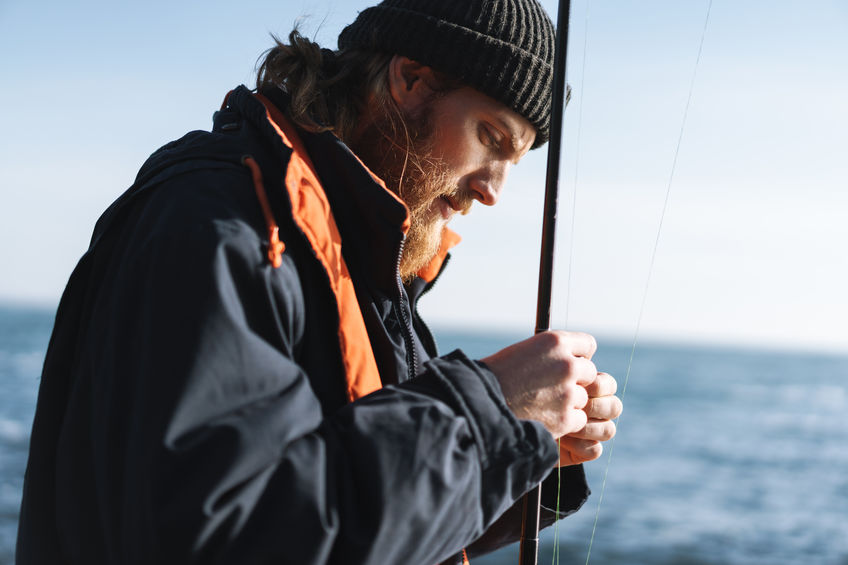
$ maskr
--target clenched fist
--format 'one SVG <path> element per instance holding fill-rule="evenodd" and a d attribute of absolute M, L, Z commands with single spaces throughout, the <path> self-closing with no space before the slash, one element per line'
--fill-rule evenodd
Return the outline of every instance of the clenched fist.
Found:
<path fill-rule="evenodd" d="M 616 426 L 613 420 L 621 414 L 623 407 L 621 400 L 615 396 L 617 384 L 614 378 L 606 373 L 598 373 L 594 382 L 586 387 L 588 398 L 587 404 L 584 408 L 587 418 L 587 423 L 581 430 L 565 435 L 559 439 L 560 453 L 560 465 L 573 465 L 597 459 L 601 455 L 603 448 L 601 442 L 611 439 L 616 434 Z"/>
<path fill-rule="evenodd" d="M 591 359 L 596 350 L 596 340 L 589 334 L 554 330 L 541 333 L 506 348 L 482 360 L 494 373 L 498 379 L 508 406 L 518 418 L 540 421 L 555 439 L 560 438 L 560 465 L 574 465 L 600 457 L 602 450 L 601 442 L 610 439 L 615 433 L 615 424 L 611 421 L 621 413 L 622 403 L 615 395 L 617 385 L 614 378 L 606 373 L 599 373 Z"/>

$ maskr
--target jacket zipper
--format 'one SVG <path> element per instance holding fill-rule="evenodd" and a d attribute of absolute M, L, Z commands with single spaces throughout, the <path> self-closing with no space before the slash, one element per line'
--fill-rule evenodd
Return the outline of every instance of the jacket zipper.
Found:
<path fill-rule="evenodd" d="M 434 357 L 438 355 L 438 349 L 433 332 L 429 326 L 419 313 L 417 307 L 419 300 L 430 291 L 442 275 L 451 256 L 447 256 L 444 261 L 439 271 L 434 279 L 430 281 L 416 298 L 414 302 L 411 302 L 411 310 L 414 320 L 420 324 L 427 333 L 426 337 L 429 342 L 426 347 L 432 351 L 427 351 Z"/>
<path fill-rule="evenodd" d="M 434 335 L 428 324 L 426 322 L 420 315 L 417 310 L 417 299 L 412 308 L 412 313 L 414 320 L 418 322 L 426 332 L 426 338 L 429 343 L 427 345 L 424 349 L 429 349 L 428 354 L 435 358 L 438 354 L 438 349 L 436 344 Z"/>
<path fill-rule="evenodd" d="M 412 332 L 411 320 L 409 319 L 403 306 L 405 293 L 399 272 L 402 255 L 405 243 L 405 235 L 400 243 L 397 256 L 395 272 L 398 292 L 398 297 L 395 306 L 399 313 L 404 327 L 404 339 L 407 351 L 408 379 L 412 379 L 416 376 L 417 359 Z"/>

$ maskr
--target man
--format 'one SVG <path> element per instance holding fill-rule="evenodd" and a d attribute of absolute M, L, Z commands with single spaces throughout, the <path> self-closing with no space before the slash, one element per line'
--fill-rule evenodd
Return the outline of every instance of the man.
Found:
<path fill-rule="evenodd" d="M 256 94 L 241 86 L 228 95 L 211 132 L 193 132 L 155 152 L 141 170 L 135 184 L 104 213 L 62 299 L 46 360 L 31 443 L 17 547 L 19 563 L 433 563 L 491 550 L 517 538 L 519 497 L 562 463 L 561 517 L 577 509 L 589 494 L 579 463 L 596 458 L 620 411 L 613 379 L 593 366 L 594 341 L 589 335 L 547 331 L 476 362 L 458 351 L 437 358 L 432 336 L 417 314 L 416 301 L 435 281 L 454 236 L 445 226 L 455 213 L 466 213 L 473 202 L 495 205 L 511 166 L 548 137 L 553 29 L 537 0 L 389 0 L 362 12 L 340 35 L 338 52 L 325 51 L 294 33 L 268 53 L 260 69 Z M 556 478 L 546 480 L 546 505 L 555 506 Z M 558 518 L 547 508 L 545 524 Z"/>

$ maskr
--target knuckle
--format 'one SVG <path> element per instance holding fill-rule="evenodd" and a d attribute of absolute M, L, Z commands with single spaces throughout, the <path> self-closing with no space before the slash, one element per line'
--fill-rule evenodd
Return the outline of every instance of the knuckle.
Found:
<path fill-rule="evenodd" d="M 566 434 L 571 431 L 569 425 L 570 424 L 569 419 L 566 413 L 563 412 L 558 414 L 556 419 L 554 422 L 554 435 L 558 437 Z"/>
<path fill-rule="evenodd" d="M 618 390 L 618 384 L 612 376 L 608 373 L 599 372 L 593 389 L 597 392 L 596 396 L 605 396 L 609 397 L 614 395 Z"/>
<path fill-rule="evenodd" d="M 580 410 L 570 409 L 563 412 L 558 423 L 561 435 L 578 432 L 584 428 L 587 424 L 587 419 L 585 413 Z"/>
<path fill-rule="evenodd" d="M 616 379 L 611 375 L 607 373 L 602 373 L 604 376 L 604 381 L 607 388 L 609 394 L 615 394 L 618 389 L 618 384 Z"/>
<path fill-rule="evenodd" d="M 620 401 L 614 396 L 609 396 L 598 399 L 597 412 L 597 417 L 606 420 L 612 420 L 618 417 L 620 413 L 620 407 L 619 409 Z"/>
<path fill-rule="evenodd" d="M 559 414 L 559 418 L 557 423 L 559 428 L 563 433 L 568 433 L 571 429 L 571 419 L 568 411 L 564 411 Z"/>
<path fill-rule="evenodd" d="M 590 460 L 598 459 L 602 455 L 603 451 L 603 445 L 599 442 L 595 442 L 595 443 L 587 447 L 586 452 L 587 450 L 587 455 L 591 458 Z"/>
<path fill-rule="evenodd" d="M 617 427 L 615 423 L 610 421 L 606 427 L 606 440 L 609 440 L 615 437 L 617 431 Z"/>
<path fill-rule="evenodd" d="M 597 350 L 597 342 L 595 338 L 591 334 L 583 332 L 576 332 L 572 334 L 575 338 L 585 342 L 585 345 L 588 352 L 587 358 L 591 358 Z"/>
<path fill-rule="evenodd" d="M 577 392 L 579 396 L 581 403 L 581 407 L 585 407 L 589 400 L 588 393 L 584 387 L 579 386 L 575 388 L 577 388 Z"/>
<path fill-rule="evenodd" d="M 587 407 L 589 400 L 588 394 L 586 390 L 582 387 L 578 386 L 571 387 L 571 395 L 572 405 L 576 408 L 583 410 Z"/>
<path fill-rule="evenodd" d="M 589 342 L 590 356 L 591 357 L 597 350 L 597 342 L 595 338 L 590 334 L 585 334 Z"/>
<path fill-rule="evenodd" d="M 598 418 L 603 419 L 611 419 L 615 417 L 615 410 L 614 397 L 604 397 L 600 398 L 594 399 L 593 408 L 594 408 Z"/>
<path fill-rule="evenodd" d="M 565 356 L 557 359 L 558 370 L 563 374 L 566 379 L 573 378 L 576 371 L 576 363 L 577 359 L 573 357 L 569 356 Z"/>
<path fill-rule="evenodd" d="M 612 422 L 604 422 L 600 427 L 599 437 L 601 441 L 607 441 L 611 439 L 615 436 L 616 430 L 616 425 Z"/>
<path fill-rule="evenodd" d="M 563 332 L 555 330 L 551 330 L 539 334 L 539 338 L 543 345 L 550 349 L 558 349 L 562 347 L 566 340 Z"/>

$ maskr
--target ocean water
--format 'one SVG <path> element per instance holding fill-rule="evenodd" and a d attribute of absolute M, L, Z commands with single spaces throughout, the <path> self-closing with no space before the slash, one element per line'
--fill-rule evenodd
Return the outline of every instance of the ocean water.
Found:
<path fill-rule="evenodd" d="M 559 561 L 553 560 L 554 532 L 549 528 L 541 537 L 540 563 L 585 564 L 609 565 L 848 565 L 848 357 L 798 353 L 642 344 L 636 350 L 624 398 L 625 407 L 614 443 L 599 460 L 585 465 L 593 495 L 581 510 L 558 524 Z M 621 391 L 632 345 L 600 342 L 594 360 L 599 369 L 618 377 Z M 517 544 L 474 561 L 474 565 L 517 565 L 518 551 Z M 493 343 L 448 332 L 441 340 L 463 344 L 470 354 L 485 355 Z M 600 506 L 599 500 L 605 472 L 606 485 Z"/>
<path fill-rule="evenodd" d="M 6 307 L 0 306 L 0 400 L 0 565 L 12 564 L 13 559 L 23 479 L 28 450 L 28 441 L 36 399 L 41 367 L 52 327 L 54 314 L 53 310 Z"/>
<path fill-rule="evenodd" d="M 597 521 L 589 562 L 598 565 L 848 565 L 848 357 L 652 344 L 638 346 L 624 398 L 625 406 L 616 440 L 599 461 L 585 465 L 594 494 L 577 514 L 560 522 L 556 538 L 561 564 L 585 564 L 596 515 Z M 53 311 L 0 306 L 0 503 L 0 565 L 12 564 L 23 475 L 39 375 L 53 320 Z M 473 356 L 484 356 L 521 336 L 474 334 L 446 330 L 436 333 L 443 351 L 460 347 Z M 598 367 L 618 377 L 621 386 L 630 354 L 630 345 L 601 340 L 595 360 Z M 517 545 L 472 561 L 476 565 L 517 564 Z M 543 532 L 540 564 L 553 563 L 554 531 Z M 598 505 L 607 464 L 606 483 L 602 504 Z"/>

